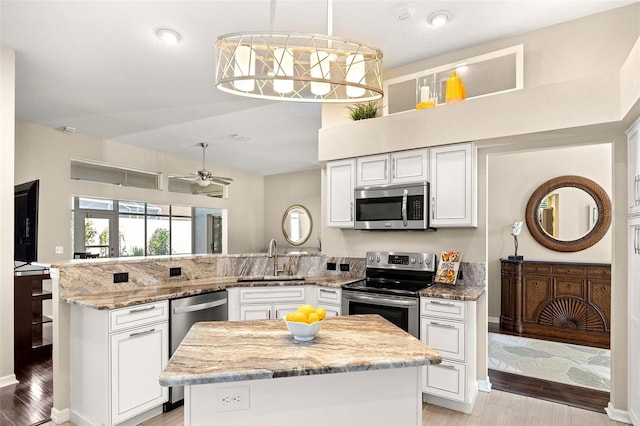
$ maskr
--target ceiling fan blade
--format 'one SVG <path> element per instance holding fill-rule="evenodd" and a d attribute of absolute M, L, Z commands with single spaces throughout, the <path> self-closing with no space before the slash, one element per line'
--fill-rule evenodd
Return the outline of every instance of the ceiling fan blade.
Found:
<path fill-rule="evenodd" d="M 223 180 L 221 179 L 227 179 L 225 178 L 211 177 L 208 179 L 212 182 L 218 183 L 224 185 L 229 185 L 231 182 Z"/>
<path fill-rule="evenodd" d="M 197 176 L 193 174 L 189 175 L 179 176 L 169 176 L 170 179 L 184 179 L 193 180 L 197 178 Z"/>

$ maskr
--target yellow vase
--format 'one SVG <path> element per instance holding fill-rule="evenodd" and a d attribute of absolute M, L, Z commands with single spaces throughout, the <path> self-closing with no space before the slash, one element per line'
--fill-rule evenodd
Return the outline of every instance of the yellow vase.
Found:
<path fill-rule="evenodd" d="M 445 97 L 445 102 L 449 103 L 459 102 L 465 99 L 466 91 L 461 80 L 457 75 L 455 71 L 452 71 L 451 76 L 446 82 Z"/>

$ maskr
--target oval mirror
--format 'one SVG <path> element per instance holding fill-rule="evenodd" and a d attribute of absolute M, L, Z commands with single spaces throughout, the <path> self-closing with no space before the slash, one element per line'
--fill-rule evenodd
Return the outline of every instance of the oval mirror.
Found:
<path fill-rule="evenodd" d="M 291 244 L 298 246 L 304 244 L 310 237 L 312 230 L 312 219 L 308 210 L 304 207 L 300 205 L 293 205 L 287 209 L 283 216 L 282 223 L 282 231 L 286 240 Z"/>
<path fill-rule="evenodd" d="M 535 240 L 545 247 L 553 250 L 565 252 L 573 252 L 583 250 L 595 244 L 606 234 L 611 222 L 611 203 L 607 194 L 598 184 L 591 180 L 580 176 L 563 176 L 549 180 L 542 184 L 531 196 L 526 208 L 526 221 L 529 231 Z"/>

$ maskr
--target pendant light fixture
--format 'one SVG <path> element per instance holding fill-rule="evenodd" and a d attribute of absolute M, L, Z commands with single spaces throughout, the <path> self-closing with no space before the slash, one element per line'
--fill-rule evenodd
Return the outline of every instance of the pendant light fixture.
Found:
<path fill-rule="evenodd" d="M 223 91 L 242 96 L 274 100 L 307 102 L 342 103 L 364 102 L 379 99 L 383 96 L 382 81 L 382 53 L 379 49 L 358 42 L 332 37 L 332 0 L 327 1 L 327 35 L 300 33 L 285 34 L 273 31 L 276 0 L 271 0 L 271 27 L 269 32 L 255 32 L 227 34 L 218 37 L 216 44 L 217 52 L 216 86 Z"/>

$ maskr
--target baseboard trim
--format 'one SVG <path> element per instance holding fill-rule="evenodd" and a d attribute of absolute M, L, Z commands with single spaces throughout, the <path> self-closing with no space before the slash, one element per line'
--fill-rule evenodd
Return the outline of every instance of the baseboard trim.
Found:
<path fill-rule="evenodd" d="M 0 377 L 0 388 L 3 387 L 11 385 L 18 384 L 19 382 L 16 378 L 15 374 L 11 374 L 6 376 Z"/>
<path fill-rule="evenodd" d="M 627 411 L 624 410 L 616 409 L 610 401 L 605 409 L 605 411 L 610 419 L 614 421 L 630 424 L 632 424 L 631 419 Z"/>
<path fill-rule="evenodd" d="M 488 323 L 500 324 L 500 320 L 499 317 L 493 317 L 489 316 L 488 319 Z"/>
<path fill-rule="evenodd" d="M 68 408 L 60 410 L 59 410 L 54 407 L 52 407 L 51 412 L 51 421 L 55 424 L 60 424 L 71 421 L 70 414 L 70 409 Z"/>
<path fill-rule="evenodd" d="M 485 380 L 478 380 L 478 390 L 482 392 L 490 393 L 491 391 L 492 385 L 490 381 L 490 378 L 487 376 Z"/>

